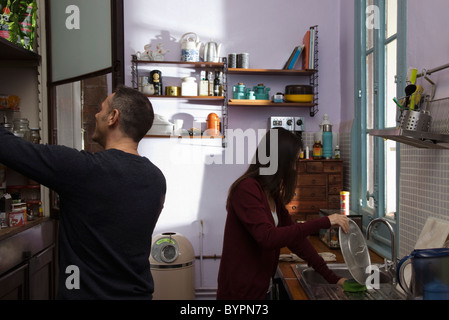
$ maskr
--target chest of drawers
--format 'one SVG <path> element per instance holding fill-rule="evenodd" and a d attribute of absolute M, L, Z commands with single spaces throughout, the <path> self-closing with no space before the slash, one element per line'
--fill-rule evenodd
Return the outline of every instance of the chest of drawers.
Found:
<path fill-rule="evenodd" d="M 319 217 L 319 209 L 340 209 L 340 192 L 343 188 L 343 160 L 330 159 L 332 160 L 300 160 L 297 164 L 297 185 L 294 197 L 290 203 L 286 206 L 292 218 L 296 222 L 301 222 Z"/>

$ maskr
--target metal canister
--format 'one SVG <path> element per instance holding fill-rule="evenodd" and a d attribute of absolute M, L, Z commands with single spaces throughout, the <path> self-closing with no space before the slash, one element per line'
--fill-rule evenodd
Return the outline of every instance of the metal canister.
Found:
<path fill-rule="evenodd" d="M 165 90 L 165 94 L 168 96 L 179 96 L 180 94 L 181 88 L 176 86 L 166 86 Z"/>
<path fill-rule="evenodd" d="M 249 67 L 249 54 L 247 53 L 241 53 L 237 54 L 237 68 L 241 68 L 248 69 Z"/>

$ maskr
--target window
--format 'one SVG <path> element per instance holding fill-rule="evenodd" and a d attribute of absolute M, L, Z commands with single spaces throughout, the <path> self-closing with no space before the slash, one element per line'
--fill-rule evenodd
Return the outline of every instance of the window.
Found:
<path fill-rule="evenodd" d="M 399 146 L 396 142 L 374 137 L 369 134 L 370 130 L 387 128 L 396 126 L 397 110 L 392 98 L 403 96 L 405 85 L 406 68 L 405 55 L 405 33 L 406 25 L 405 18 L 406 0 L 355 0 L 355 20 L 356 28 L 355 51 L 355 64 L 356 88 L 354 124 L 352 134 L 352 157 L 351 161 L 352 171 L 351 191 L 353 196 L 352 209 L 364 215 L 365 226 L 374 217 L 385 217 L 394 223 L 398 206 L 398 150 Z"/>

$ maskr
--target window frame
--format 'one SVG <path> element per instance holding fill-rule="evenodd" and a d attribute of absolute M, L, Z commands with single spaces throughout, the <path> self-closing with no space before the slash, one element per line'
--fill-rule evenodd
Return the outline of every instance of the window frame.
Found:
<path fill-rule="evenodd" d="M 377 196 L 374 210 L 367 207 L 366 191 L 367 187 L 367 147 L 366 138 L 369 133 L 367 126 L 367 83 L 366 79 L 367 71 L 367 65 L 366 60 L 369 52 L 374 52 L 374 88 L 377 92 L 374 96 L 374 129 L 385 129 L 385 107 L 392 107 L 385 100 L 386 93 L 385 86 L 385 76 L 386 56 L 386 46 L 396 39 L 396 96 L 400 97 L 406 85 L 406 0 L 398 0 L 397 11 L 397 19 L 398 23 L 396 34 L 386 38 L 385 9 L 386 0 L 374 0 L 373 4 L 379 9 L 379 28 L 374 30 L 372 51 L 366 50 L 366 26 L 367 16 L 366 11 L 368 4 L 367 0 L 355 0 L 354 49 L 355 59 L 354 74 L 355 78 L 354 121 L 351 136 L 351 210 L 363 216 L 363 228 L 373 219 L 379 217 L 384 217 L 385 211 L 378 208 L 385 208 L 386 191 L 385 170 L 385 148 L 383 139 L 374 137 L 374 167 L 375 175 L 374 192 Z M 390 257 L 390 237 L 386 230 L 381 231 L 370 246 L 383 256 Z M 396 142 L 396 213 L 394 219 L 389 219 L 397 233 L 399 206 L 400 145 Z"/>

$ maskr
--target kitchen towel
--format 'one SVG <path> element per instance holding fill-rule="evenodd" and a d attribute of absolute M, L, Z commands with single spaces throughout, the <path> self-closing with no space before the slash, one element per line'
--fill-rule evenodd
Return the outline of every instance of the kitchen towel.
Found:
<path fill-rule="evenodd" d="M 449 237 L 449 221 L 446 221 L 432 217 L 428 217 L 419 237 L 415 245 L 415 249 L 419 249 L 440 248 L 444 246 Z"/>

